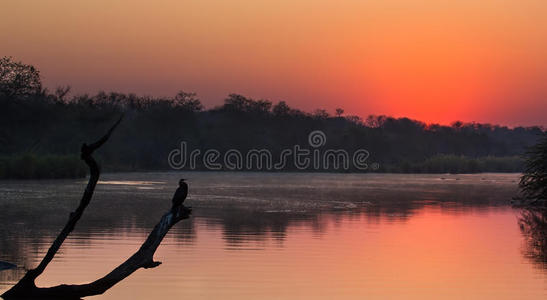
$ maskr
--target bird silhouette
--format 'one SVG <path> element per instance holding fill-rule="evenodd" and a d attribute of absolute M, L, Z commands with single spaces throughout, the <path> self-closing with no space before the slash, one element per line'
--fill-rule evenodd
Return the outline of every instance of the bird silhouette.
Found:
<path fill-rule="evenodd" d="M 172 201 L 172 209 L 174 209 L 179 206 L 182 205 L 186 198 L 188 193 L 188 186 L 184 179 L 180 179 L 179 182 L 179 186 L 173 196 Z"/>

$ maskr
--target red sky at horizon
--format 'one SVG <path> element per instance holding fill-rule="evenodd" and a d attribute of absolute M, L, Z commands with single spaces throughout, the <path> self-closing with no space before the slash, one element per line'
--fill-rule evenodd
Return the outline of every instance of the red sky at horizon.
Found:
<path fill-rule="evenodd" d="M 41 1 L 4 1 L 0 10 L 0 55 L 11 57 L 39 67 L 45 85 L 51 89 L 61 85 L 71 85 L 75 93 L 94 93 L 100 90 L 159 96 L 172 96 L 179 90 L 196 92 L 207 108 L 220 105 L 228 93 L 239 93 L 256 99 L 284 100 L 291 106 L 307 111 L 325 107 L 331 113 L 339 106 L 348 113 L 365 117 L 370 114 L 382 114 L 416 119 L 429 123 L 448 124 L 456 120 L 507 125 L 547 125 L 547 17 L 547 0 L 411 0 L 271 1 L 229 0 L 91 1 L 45 0 Z"/>

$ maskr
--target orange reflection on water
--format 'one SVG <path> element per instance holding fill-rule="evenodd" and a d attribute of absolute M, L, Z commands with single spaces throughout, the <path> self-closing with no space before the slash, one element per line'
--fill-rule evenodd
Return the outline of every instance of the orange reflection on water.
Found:
<path fill-rule="evenodd" d="M 259 234 L 243 226 L 234 231 L 221 222 L 215 222 L 207 217 L 194 217 L 195 238 L 188 240 L 180 239 L 184 233 L 179 223 L 164 241 L 156 256 L 164 264 L 153 270 L 140 270 L 98 298 L 117 299 L 175 299 L 179 298 L 200 299 L 355 299 L 544 299 L 547 294 L 547 273 L 543 269 L 535 267 L 522 256 L 522 238 L 517 225 L 518 213 L 508 208 L 456 211 L 427 205 L 405 218 L 396 218 L 388 216 L 372 217 L 365 214 L 321 214 L 313 222 L 308 220 L 294 221 L 282 234 L 274 229 Z M 111 234 L 98 234 L 86 237 L 86 244 L 74 236 L 66 246 L 61 254 L 37 283 L 42 286 L 70 282 L 85 282 L 103 275 L 136 250 L 147 232 L 138 232 L 117 236 Z"/>

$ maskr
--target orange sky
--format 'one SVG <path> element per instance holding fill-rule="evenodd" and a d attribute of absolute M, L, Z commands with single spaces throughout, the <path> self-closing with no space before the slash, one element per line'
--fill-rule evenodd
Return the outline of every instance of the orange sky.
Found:
<path fill-rule="evenodd" d="M 256 98 L 267 98 L 274 101 L 285 100 L 291 105 L 309 111 L 319 107 L 331 110 L 341 106 L 348 113 L 363 116 L 370 114 L 387 114 L 446 124 L 456 120 L 498 123 L 508 125 L 547 125 L 547 17 L 547 0 L 302 0 L 197 0 L 193 1 L 173 0 L 146 1 L 136 0 L 62 0 L 18 1 L 6 0 L 0 6 L 0 56 L 10 56 L 35 65 L 41 70 L 46 86 L 71 85 L 75 92 L 117 91 L 153 95 L 173 95 L 177 90 L 196 91 L 208 108 L 220 104 L 224 96 L 233 92 Z"/>

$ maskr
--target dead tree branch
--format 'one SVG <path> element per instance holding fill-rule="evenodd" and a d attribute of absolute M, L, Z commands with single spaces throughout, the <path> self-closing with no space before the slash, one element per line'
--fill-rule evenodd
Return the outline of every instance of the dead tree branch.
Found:
<path fill-rule="evenodd" d="M 124 262 L 105 276 L 90 283 L 74 285 L 62 285 L 44 288 L 33 286 L 24 290 L 14 290 L 15 286 L 2 296 L 7 299 L 14 298 L 44 298 L 67 299 L 79 299 L 83 297 L 102 294 L 110 288 L 127 277 L 140 268 L 154 268 L 162 263 L 153 260 L 154 253 L 171 227 L 181 220 L 189 218 L 191 210 L 183 206 L 179 206 L 173 210 L 169 210 L 161 219 L 152 231 L 136 253 L 135 253 Z"/>
<path fill-rule="evenodd" d="M 122 116 L 101 139 L 89 145 L 83 144 L 81 148 L 81 157 L 89 167 L 90 173 L 89 180 L 79 205 L 75 211 L 70 214 L 69 219 L 65 226 L 50 247 L 47 253 L 37 267 L 28 271 L 20 280 L 20 281 L 2 295 L 3 299 L 22 298 L 45 298 L 78 299 L 82 297 L 101 294 L 140 268 L 150 268 L 161 264 L 153 261 L 153 255 L 170 228 L 180 220 L 189 218 L 191 211 L 183 206 L 176 207 L 165 214 L 136 253 L 107 275 L 91 283 L 78 285 L 62 285 L 44 288 L 37 287 L 35 283 L 36 278 L 41 275 L 47 266 L 53 259 L 55 255 L 65 240 L 72 231 L 90 202 L 100 174 L 100 167 L 92 156 L 93 152 L 100 147 L 107 141 L 122 119 Z"/>

